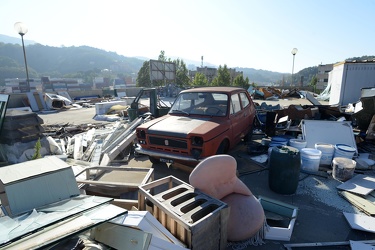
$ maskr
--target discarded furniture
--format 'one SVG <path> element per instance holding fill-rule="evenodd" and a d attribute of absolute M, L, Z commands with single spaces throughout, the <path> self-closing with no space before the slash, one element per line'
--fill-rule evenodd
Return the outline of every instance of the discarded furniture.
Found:
<path fill-rule="evenodd" d="M 90 167 L 85 169 L 76 175 L 76 179 L 80 189 L 85 191 L 89 195 L 94 195 L 115 198 L 111 203 L 129 210 L 133 207 L 138 207 L 138 186 L 148 183 L 154 179 L 154 169 L 152 168 L 115 167 L 102 167 L 99 166 L 95 167 Z"/>
<path fill-rule="evenodd" d="M 188 184 L 172 176 L 169 176 L 140 186 L 139 205 L 139 210 L 145 210 L 149 209 L 155 218 L 165 227 L 178 239 L 184 243 L 190 249 L 225 249 L 227 242 L 227 222 L 229 214 L 229 207 L 223 202 L 207 195 Z"/>

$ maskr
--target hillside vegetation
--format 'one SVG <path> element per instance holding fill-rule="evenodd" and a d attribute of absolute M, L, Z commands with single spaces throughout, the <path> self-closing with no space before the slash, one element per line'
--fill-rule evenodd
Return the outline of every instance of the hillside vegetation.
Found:
<path fill-rule="evenodd" d="M 29 78 L 40 78 L 41 76 L 60 77 L 74 77 L 81 78 L 86 82 L 92 82 L 92 79 L 97 76 L 114 77 L 136 76 L 146 59 L 141 59 L 119 55 L 117 53 L 86 46 L 73 47 L 55 47 L 47 46 L 36 43 L 25 47 L 29 74 Z M 0 42 L 0 85 L 4 84 L 6 78 L 26 78 L 23 53 L 22 46 L 18 44 L 6 43 Z M 250 82 L 258 85 L 287 83 L 291 82 L 291 74 L 280 73 L 264 70 L 258 70 L 250 68 L 236 68 L 237 71 L 243 71 L 244 78 L 248 77 Z M 313 76 L 317 75 L 317 66 L 302 69 L 294 74 L 294 82 L 299 82 L 303 80 L 304 85 L 308 85 Z M 358 57 L 358 60 L 364 58 Z"/>

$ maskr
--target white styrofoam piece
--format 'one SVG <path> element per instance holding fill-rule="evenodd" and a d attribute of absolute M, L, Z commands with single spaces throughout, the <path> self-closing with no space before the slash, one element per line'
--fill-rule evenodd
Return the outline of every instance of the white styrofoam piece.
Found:
<path fill-rule="evenodd" d="M 375 178 L 365 175 L 359 174 L 354 176 L 354 177 L 336 187 L 341 190 L 345 190 L 354 193 L 362 195 L 367 195 L 372 192 L 375 188 Z"/>
<path fill-rule="evenodd" d="M 352 229 L 360 230 L 368 232 L 375 233 L 375 218 L 373 217 L 362 214 L 358 214 L 343 212 L 344 215 L 347 221 L 350 225 Z"/>
<path fill-rule="evenodd" d="M 124 100 L 125 101 L 113 101 L 107 102 L 95 103 L 96 113 L 96 115 L 105 115 L 112 106 L 117 105 L 127 106 L 128 104 L 128 102 Z"/>
<path fill-rule="evenodd" d="M 294 226 L 297 218 L 298 208 L 283 202 L 264 197 L 259 197 L 259 201 L 265 210 L 288 217 L 290 219 L 288 227 L 281 227 L 269 226 L 269 230 L 265 233 L 265 239 L 270 240 L 290 241 Z"/>
<path fill-rule="evenodd" d="M 303 139 L 307 141 L 306 148 L 315 148 L 315 143 L 327 143 L 335 145 L 336 144 L 345 144 L 351 146 L 355 148 L 358 155 L 357 148 L 353 131 L 350 121 L 341 121 L 315 120 L 302 120 L 302 129 Z"/>
<path fill-rule="evenodd" d="M 269 227 L 269 231 L 267 233 L 266 231 L 265 239 L 270 240 L 290 241 L 292 233 L 296 219 L 297 213 L 297 209 L 294 209 L 293 211 L 292 218 L 287 228 L 277 227 Z"/>

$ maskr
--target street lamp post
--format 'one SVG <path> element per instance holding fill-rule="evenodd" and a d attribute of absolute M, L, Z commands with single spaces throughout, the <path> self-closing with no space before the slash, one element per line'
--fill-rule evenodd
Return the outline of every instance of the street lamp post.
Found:
<path fill-rule="evenodd" d="M 16 22 L 14 25 L 14 28 L 21 37 L 22 41 L 22 45 L 23 49 L 24 59 L 26 71 L 26 75 L 27 91 L 30 91 L 30 85 L 28 71 L 26 55 L 25 49 L 23 36 L 28 32 L 28 29 L 24 23 L 20 22 Z"/>
<path fill-rule="evenodd" d="M 291 52 L 293 56 L 293 62 L 292 69 L 292 73 L 291 86 L 295 85 L 293 84 L 293 80 L 294 66 L 295 56 L 298 51 L 298 50 L 297 48 L 293 48 Z"/>

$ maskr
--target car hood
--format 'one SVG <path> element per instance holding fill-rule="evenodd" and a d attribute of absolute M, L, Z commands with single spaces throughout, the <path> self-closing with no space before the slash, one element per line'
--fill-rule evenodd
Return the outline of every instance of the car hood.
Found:
<path fill-rule="evenodd" d="M 193 118 L 182 116 L 168 116 L 164 118 L 166 119 L 162 119 L 152 125 L 148 129 L 148 133 L 151 134 L 169 136 L 179 137 L 186 138 L 190 134 L 198 135 L 203 134 L 211 133 L 216 130 L 220 127 L 218 122 L 213 122 L 211 118 Z M 216 131 L 217 133 L 221 133 L 223 131 Z"/>

